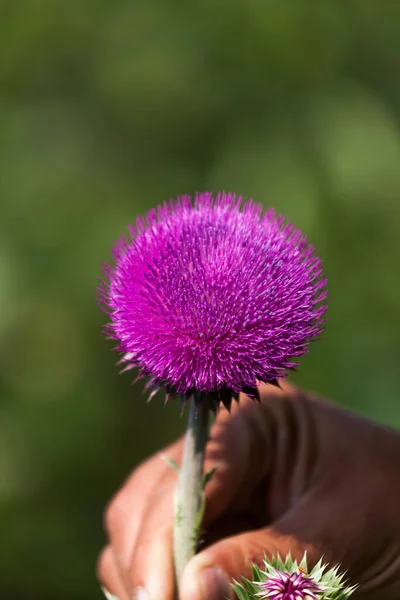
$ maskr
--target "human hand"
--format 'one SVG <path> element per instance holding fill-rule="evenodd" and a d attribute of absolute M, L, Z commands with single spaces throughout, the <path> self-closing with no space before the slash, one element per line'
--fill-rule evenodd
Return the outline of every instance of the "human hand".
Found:
<path fill-rule="evenodd" d="M 205 471 L 217 465 L 217 470 L 206 488 L 207 503 L 203 526 L 203 547 L 187 566 L 181 583 L 180 600 L 220 600 L 233 597 L 229 581 L 250 575 L 250 562 L 261 564 L 264 554 L 290 554 L 300 560 L 306 550 L 310 566 L 324 554 L 324 561 L 339 563 L 347 570 L 352 583 L 361 584 L 354 597 L 360 600 L 399 600 L 400 594 L 400 434 L 284 383 L 281 390 L 268 385 L 261 389 L 261 404 L 242 396 L 239 404 L 232 407 L 231 414 L 221 409 L 212 428 L 206 454 Z M 106 526 L 110 542 L 99 558 L 99 579 L 106 588 L 121 600 L 149 600 L 172 600 L 174 596 L 174 580 L 172 556 L 173 496 L 177 475 L 157 454 L 136 469 L 106 509 Z M 179 463 L 182 450 L 181 439 L 163 451 Z"/>

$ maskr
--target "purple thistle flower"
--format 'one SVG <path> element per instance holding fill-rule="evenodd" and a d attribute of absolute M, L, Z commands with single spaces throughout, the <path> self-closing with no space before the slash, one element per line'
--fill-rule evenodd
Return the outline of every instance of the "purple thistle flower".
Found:
<path fill-rule="evenodd" d="M 263 581 L 259 584 L 261 591 L 257 594 L 266 600 L 317 600 L 317 594 L 320 594 L 324 591 L 317 585 L 313 579 L 300 573 L 287 573 L 276 571 L 274 575 Z"/>
<path fill-rule="evenodd" d="M 257 385 L 261 382 L 275 382 L 298 364 L 293 359 L 308 352 L 308 343 L 319 335 L 324 324 L 326 281 L 322 275 L 321 262 L 303 234 L 272 209 L 264 214 L 261 206 L 250 200 L 242 206 L 242 198 L 222 192 L 215 197 L 210 193 L 198 193 L 193 203 L 189 196 L 184 196 L 149 211 L 145 219 L 138 218 L 135 226 L 129 226 L 129 238 L 123 237 L 114 248 L 115 265 L 104 267 L 105 279 L 99 289 L 99 301 L 112 319 L 105 331 L 119 342 L 117 349 L 123 353 L 127 368 L 137 367 L 150 378 L 150 385 L 188 396 L 195 391 L 213 394 L 230 407 L 231 395 L 240 391 L 257 396 Z"/>

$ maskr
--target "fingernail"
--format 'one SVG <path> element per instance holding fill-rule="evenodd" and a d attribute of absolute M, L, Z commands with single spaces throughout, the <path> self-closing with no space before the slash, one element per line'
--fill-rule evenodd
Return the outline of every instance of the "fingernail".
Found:
<path fill-rule="evenodd" d="M 150 600 L 149 596 L 147 592 L 144 588 L 140 587 L 136 589 L 133 595 L 133 600 Z"/>
<path fill-rule="evenodd" d="M 222 600 L 232 598 L 232 589 L 227 577 L 224 572 L 217 568 L 212 567 L 212 568 L 203 569 L 200 575 L 200 584 L 204 600 Z"/>
<path fill-rule="evenodd" d="M 102 590 L 104 594 L 107 599 L 108 600 L 118 600 L 118 598 L 117 597 L 112 595 L 105 587 L 102 587 Z"/>

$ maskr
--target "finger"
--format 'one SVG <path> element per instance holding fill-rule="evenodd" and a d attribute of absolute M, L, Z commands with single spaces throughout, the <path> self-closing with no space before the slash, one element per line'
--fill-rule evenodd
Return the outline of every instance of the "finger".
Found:
<path fill-rule="evenodd" d="M 172 600 L 174 596 L 174 571 L 172 555 L 172 529 L 171 525 L 156 535 L 150 533 L 151 532 L 157 531 L 157 520 L 159 528 L 161 524 L 157 513 L 153 513 L 147 531 L 149 532 L 147 537 L 142 536 L 136 545 L 131 568 L 131 588 L 138 593 L 140 589 L 140 600 Z"/>
<path fill-rule="evenodd" d="M 204 524 L 209 525 L 226 513 L 228 509 L 239 509 L 241 505 L 245 505 L 263 474 L 252 468 L 252 458 L 257 452 L 264 453 L 261 447 L 264 443 L 263 437 L 257 435 L 253 418 L 254 401 L 246 397 L 241 397 L 240 403 L 233 406 L 230 414 L 224 407 L 220 410 L 210 433 L 210 437 L 206 449 L 204 472 L 206 473 L 217 468 L 206 488 L 206 511 L 204 517 Z"/>
<path fill-rule="evenodd" d="M 105 593 L 111 594 L 119 600 L 131 600 L 131 597 L 128 593 L 120 575 L 111 546 L 107 546 L 100 555 L 97 566 L 97 576 L 104 589 Z"/>
<path fill-rule="evenodd" d="M 140 529 L 151 504 L 150 500 L 158 496 L 163 489 L 171 489 L 176 476 L 172 469 L 162 460 L 161 456 L 157 454 L 145 462 L 132 474 L 112 500 L 106 510 L 105 515 L 105 527 L 107 531 L 116 561 L 126 585 L 130 585 L 131 579 L 129 575 L 133 552 Z M 166 453 L 177 461 L 180 455 L 180 441 L 167 448 Z M 172 520 L 168 510 L 168 515 L 164 515 L 166 519 Z"/>
<path fill-rule="evenodd" d="M 306 551 L 311 563 L 315 562 L 316 558 L 314 548 L 304 544 L 295 537 L 291 536 L 283 536 L 271 528 L 244 533 L 230 538 L 224 539 L 195 556 L 189 563 L 184 572 L 180 592 L 180 600 L 222 600 L 226 598 L 233 600 L 234 594 L 231 585 L 233 579 L 239 580 L 243 577 L 251 578 L 251 563 L 262 565 L 264 556 L 273 556 L 279 554 L 284 557 L 290 552 L 293 559 L 301 561 Z"/>
<path fill-rule="evenodd" d="M 209 528 L 203 530 L 200 541 L 200 546 L 201 550 L 221 540 L 221 539 L 230 537 L 250 530 L 258 529 L 261 525 L 255 525 L 254 520 L 248 513 L 244 515 L 233 515 L 222 518 L 217 521 Z"/>
<path fill-rule="evenodd" d="M 206 488 L 207 505 L 203 523 L 207 526 L 223 516 L 228 511 L 240 512 L 247 508 L 251 503 L 254 492 L 266 477 L 272 465 L 273 447 L 275 443 L 274 432 L 274 409 L 290 396 L 292 388 L 286 385 L 283 390 L 267 384 L 260 389 L 262 402 L 260 403 L 242 394 L 239 403 L 233 405 L 230 414 L 226 409 L 221 409 L 214 424 L 206 450 L 205 465 L 205 473 L 216 467 L 218 468 Z"/>

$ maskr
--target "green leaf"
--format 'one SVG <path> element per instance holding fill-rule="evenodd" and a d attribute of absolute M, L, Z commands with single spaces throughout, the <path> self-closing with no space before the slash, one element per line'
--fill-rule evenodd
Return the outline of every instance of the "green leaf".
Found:
<path fill-rule="evenodd" d="M 163 460 L 174 470 L 178 473 L 180 472 L 180 468 L 176 461 L 165 454 L 163 453 L 160 454 L 160 455 L 162 459 Z"/>
<path fill-rule="evenodd" d="M 204 475 L 202 483 L 202 489 L 204 490 L 207 484 L 211 479 L 216 471 L 218 467 L 219 466 L 216 466 L 214 467 Z"/>

